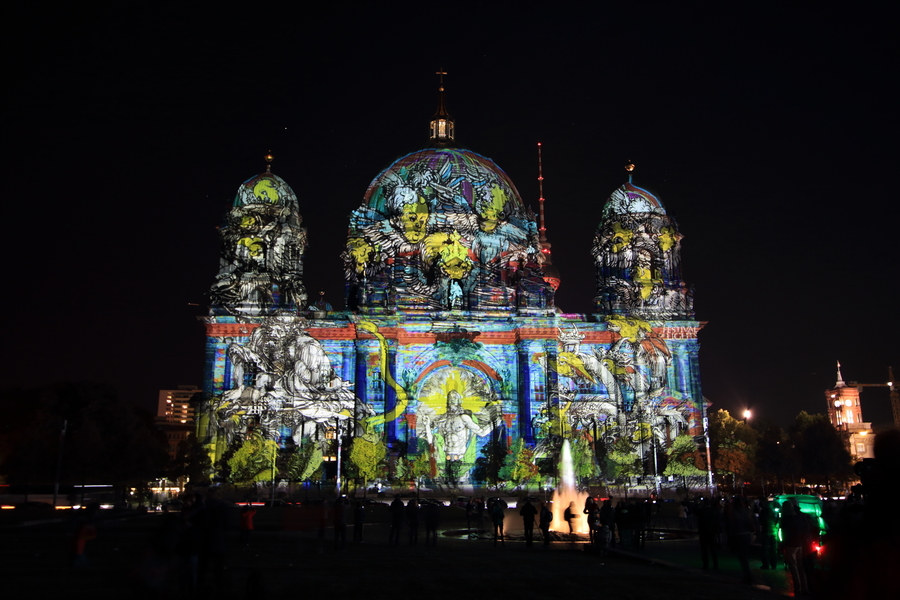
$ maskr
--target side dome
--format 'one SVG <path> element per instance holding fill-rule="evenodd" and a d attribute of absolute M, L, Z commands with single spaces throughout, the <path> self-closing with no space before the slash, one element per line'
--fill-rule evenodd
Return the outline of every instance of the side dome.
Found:
<path fill-rule="evenodd" d="M 605 205 L 602 212 L 602 218 L 607 219 L 614 215 L 621 215 L 649 213 L 666 216 L 666 212 L 659 198 L 647 190 L 634 185 L 630 182 L 613 191 Z"/>
<path fill-rule="evenodd" d="M 219 273 L 210 291 L 212 313 L 248 317 L 258 317 L 281 313 L 292 313 L 306 308 L 307 295 L 302 282 L 303 266 L 302 261 L 307 243 L 306 229 L 301 226 L 302 221 L 296 195 L 284 180 L 268 171 L 247 180 L 239 187 L 231 209 L 225 218 L 225 224 L 220 229 L 222 244 Z"/>
<path fill-rule="evenodd" d="M 650 320 L 693 318 L 693 301 L 691 292 L 682 280 L 680 261 L 680 245 L 682 237 L 674 220 L 668 216 L 659 198 L 647 190 L 634 185 L 629 181 L 611 194 L 602 211 L 601 221 L 594 238 L 591 252 L 595 263 L 597 282 L 596 309 L 599 313 L 635 317 Z"/>
<path fill-rule="evenodd" d="M 490 159 L 470 151 L 456 148 L 429 148 L 403 156 L 382 172 L 370 183 L 360 207 L 351 214 L 347 248 L 343 255 L 348 286 L 349 308 L 448 310 L 510 310 L 546 307 L 547 298 L 534 285 L 545 287 L 539 271 L 539 247 L 535 217 L 525 206 L 510 178 Z"/>
<path fill-rule="evenodd" d="M 270 172 L 266 172 L 253 177 L 242 183 L 238 190 L 233 203 L 233 207 L 243 207 L 255 205 L 275 205 L 288 207 L 295 212 L 299 210 L 297 198 L 294 192 L 284 180 Z"/>

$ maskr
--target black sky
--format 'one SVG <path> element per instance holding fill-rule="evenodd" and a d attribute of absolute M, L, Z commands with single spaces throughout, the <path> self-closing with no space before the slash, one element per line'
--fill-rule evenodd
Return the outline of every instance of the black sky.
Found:
<path fill-rule="evenodd" d="M 307 11 L 260 4 L 226 12 L 213 5 L 189 11 L 140 2 L 124 8 L 5 9 L 3 142 L 8 234 L 4 303 L 10 332 L 3 369 L 7 384 L 29 387 L 67 378 L 109 382 L 137 403 L 153 407 L 157 389 L 202 381 L 203 330 L 196 320 L 218 268 L 218 226 L 242 181 L 265 169 L 262 156 L 269 148 L 277 155 L 273 168 L 297 193 L 311 242 L 305 263 L 307 288 L 343 305 L 341 253 L 349 212 L 358 206 L 369 182 L 396 158 L 425 145 L 428 120 L 436 105 L 436 69 L 447 70 L 448 108 L 456 121 L 460 145 L 493 158 L 512 178 L 526 202 L 537 208 L 536 143 L 542 141 L 549 236 L 563 281 L 556 303 L 568 313 L 590 312 L 594 289 L 590 245 L 603 203 L 624 180 L 624 162 L 636 162 L 635 183 L 656 192 L 682 229 L 684 276 L 694 286 L 697 318 L 708 323 L 701 336 L 701 384 L 715 408 L 744 409 L 786 424 L 800 409 L 820 413 L 839 358 L 847 381 L 885 382 L 889 364 L 900 374 L 897 243 L 897 40 L 887 6 L 848 12 L 799 3 L 630 4 L 616 8 L 556 3 L 536 9 L 498 3 L 406 4 L 360 9 L 349 3 Z M 892 420 L 886 390 L 864 392 L 864 418 L 879 424 Z"/>

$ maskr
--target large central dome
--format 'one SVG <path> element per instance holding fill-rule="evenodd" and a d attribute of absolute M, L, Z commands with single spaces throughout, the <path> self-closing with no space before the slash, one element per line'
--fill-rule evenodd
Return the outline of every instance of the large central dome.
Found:
<path fill-rule="evenodd" d="M 427 203 L 446 221 L 457 221 L 466 229 L 477 227 L 486 232 L 493 232 L 507 216 L 525 217 L 525 208 L 515 187 L 506 174 L 491 159 L 465 149 L 434 148 L 417 151 L 400 158 L 373 180 L 364 197 L 368 207 L 387 215 L 409 214 L 420 203 Z"/>
<path fill-rule="evenodd" d="M 545 308 L 548 299 L 529 299 L 536 291 L 522 288 L 540 283 L 537 227 L 533 215 L 524 205 L 515 187 L 506 174 L 490 159 L 468 150 L 444 147 L 424 149 L 401 157 L 376 177 L 367 189 L 362 205 L 351 214 L 347 248 L 344 257 L 348 288 L 348 303 L 353 307 L 445 310 L 514 310 L 518 308 Z"/>

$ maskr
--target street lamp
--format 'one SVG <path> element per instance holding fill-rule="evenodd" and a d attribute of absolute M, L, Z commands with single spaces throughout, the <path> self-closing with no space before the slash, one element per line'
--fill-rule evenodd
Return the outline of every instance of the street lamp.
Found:
<path fill-rule="evenodd" d="M 750 419 L 752 415 L 751 411 L 747 408 L 743 413 L 743 418 L 745 426 L 746 424 L 748 419 Z"/>

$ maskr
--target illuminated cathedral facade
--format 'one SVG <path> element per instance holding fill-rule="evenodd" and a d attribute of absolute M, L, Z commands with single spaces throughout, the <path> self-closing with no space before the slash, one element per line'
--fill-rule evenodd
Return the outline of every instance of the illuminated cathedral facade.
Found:
<path fill-rule="evenodd" d="M 564 314 L 553 302 L 560 278 L 551 262 L 546 234 L 508 176 L 491 159 L 454 145 L 454 122 L 444 108 L 442 87 L 439 108 L 431 123 L 430 146 L 402 157 L 376 176 L 350 217 L 343 261 L 346 284 L 346 310 L 310 304 L 302 279 L 306 236 L 296 195 L 285 181 L 268 171 L 243 182 L 222 228 L 221 266 L 211 290 L 211 308 L 205 322 L 207 346 L 204 398 L 197 420 L 197 433 L 217 478 L 238 480 L 305 479 L 342 473 L 370 480 L 420 477 L 453 486 L 484 482 L 478 459 L 501 447 L 515 460 L 532 463 L 535 482 L 542 460 L 553 461 L 565 439 L 592 452 L 593 476 L 607 479 L 662 474 L 666 451 L 678 436 L 701 439 L 705 417 L 698 366 L 698 330 L 690 290 L 680 277 L 680 232 L 656 196 L 628 180 L 603 203 L 592 247 L 597 282 L 594 315 Z"/>

